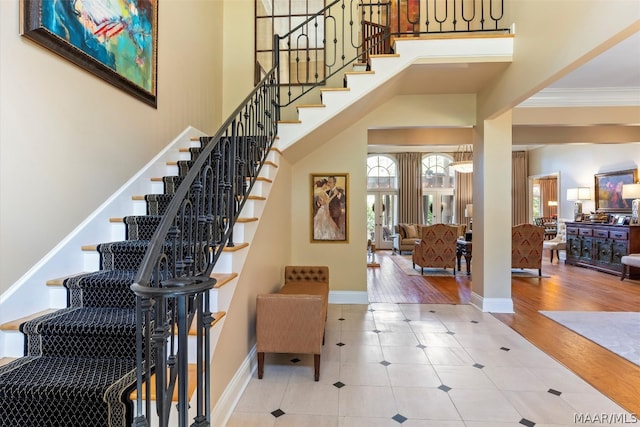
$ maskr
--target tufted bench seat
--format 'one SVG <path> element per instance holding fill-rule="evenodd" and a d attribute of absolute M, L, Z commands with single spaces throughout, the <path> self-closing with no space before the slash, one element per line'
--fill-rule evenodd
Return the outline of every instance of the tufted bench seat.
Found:
<path fill-rule="evenodd" d="M 327 312 L 329 285 L 329 272 L 327 266 L 285 266 L 284 286 L 275 294 L 261 294 L 257 296 L 256 309 L 256 325 L 258 369 L 258 378 L 262 379 L 264 371 L 264 353 L 283 353 L 314 354 L 314 380 L 319 381 L 320 356 L 324 335 Z"/>
<path fill-rule="evenodd" d="M 621 276 L 621 280 L 625 280 L 624 279 L 628 273 L 630 266 L 640 268 L 640 253 L 636 254 L 630 254 L 622 257 L 621 260 L 623 267 Z"/>

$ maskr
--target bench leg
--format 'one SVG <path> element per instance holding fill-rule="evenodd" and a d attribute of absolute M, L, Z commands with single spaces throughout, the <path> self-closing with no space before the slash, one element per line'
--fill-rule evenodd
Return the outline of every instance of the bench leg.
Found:
<path fill-rule="evenodd" d="M 550 261 L 551 265 L 553 263 L 554 255 L 554 249 L 550 249 Z"/>
<path fill-rule="evenodd" d="M 319 381 L 320 369 L 320 354 L 314 354 L 314 379 L 316 382 Z"/>
<path fill-rule="evenodd" d="M 264 368 L 264 356 L 265 356 L 264 352 L 259 352 L 257 353 L 258 371 L 258 378 L 261 379 L 263 378 Z"/>
<path fill-rule="evenodd" d="M 629 266 L 625 264 L 623 264 L 622 272 L 620 280 L 623 281 L 625 278 L 627 274 Z"/>

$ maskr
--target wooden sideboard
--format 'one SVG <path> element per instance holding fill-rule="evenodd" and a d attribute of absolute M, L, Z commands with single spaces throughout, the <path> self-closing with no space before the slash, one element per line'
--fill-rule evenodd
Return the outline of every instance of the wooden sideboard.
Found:
<path fill-rule="evenodd" d="M 627 226 L 585 222 L 566 222 L 567 243 L 566 252 L 566 263 L 595 269 L 612 274 L 621 275 L 623 270 L 621 262 L 621 257 L 630 253 L 640 253 L 640 226 Z M 640 279 L 640 269 L 631 267 L 627 277 L 633 279 Z"/>

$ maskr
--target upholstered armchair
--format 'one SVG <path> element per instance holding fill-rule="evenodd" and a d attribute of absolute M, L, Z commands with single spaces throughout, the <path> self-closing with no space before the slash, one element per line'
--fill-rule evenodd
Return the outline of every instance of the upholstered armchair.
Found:
<path fill-rule="evenodd" d="M 543 244 L 545 229 L 542 227 L 531 224 L 520 224 L 512 227 L 512 268 L 517 268 L 538 269 L 539 276 L 541 276 L 541 271 Z"/>
<path fill-rule="evenodd" d="M 265 353 L 314 354 L 314 376 L 315 382 L 319 380 L 321 350 L 323 345 L 327 311 L 329 284 L 329 272 L 327 266 L 285 266 L 284 286 L 276 294 L 261 294 L 257 296 L 256 307 L 256 324 L 258 371 L 258 378 L 262 379 L 264 371 L 264 359 Z"/>
<path fill-rule="evenodd" d="M 552 239 L 548 240 L 544 240 L 543 245 L 543 249 L 548 249 L 550 252 L 550 262 L 553 263 L 554 257 L 554 252 L 560 262 L 559 253 L 560 250 L 566 250 L 566 223 L 564 219 L 558 219 L 557 226 L 557 232 L 556 236 Z"/>
<path fill-rule="evenodd" d="M 425 267 L 438 268 L 442 268 L 446 269 L 451 267 L 455 276 L 456 254 L 456 242 L 459 235 L 459 226 L 444 224 L 436 224 L 422 227 L 422 237 L 415 245 L 412 257 L 413 269 L 418 265 L 423 273 Z"/>

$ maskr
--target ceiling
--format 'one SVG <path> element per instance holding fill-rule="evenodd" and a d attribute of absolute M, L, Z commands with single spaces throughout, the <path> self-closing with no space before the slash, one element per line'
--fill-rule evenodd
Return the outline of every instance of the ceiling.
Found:
<path fill-rule="evenodd" d="M 514 111 L 527 107 L 562 107 L 591 106 L 595 107 L 608 106 L 640 107 L 640 32 L 629 37 L 578 68 L 559 79 L 520 104 Z M 390 82 L 389 89 L 398 94 L 476 93 L 509 64 L 466 63 L 464 64 L 417 64 L 410 67 Z M 416 130 L 399 130 L 407 133 L 407 138 L 400 138 L 406 141 L 425 140 L 425 138 L 417 138 L 408 134 Z M 632 134 L 637 136 L 639 123 L 627 123 L 623 125 L 633 125 Z M 558 127 L 571 125 L 556 122 L 554 130 L 557 134 Z M 456 147 L 438 147 L 444 151 L 450 151 Z M 532 148 L 534 144 L 515 148 Z M 634 112 L 630 117 L 637 118 L 638 114 Z M 425 73 L 425 67 L 429 67 L 429 72 Z M 430 144 L 429 149 L 433 150 L 434 146 Z M 388 142 L 394 138 L 385 138 Z M 526 130 L 530 132 L 534 126 Z"/>

